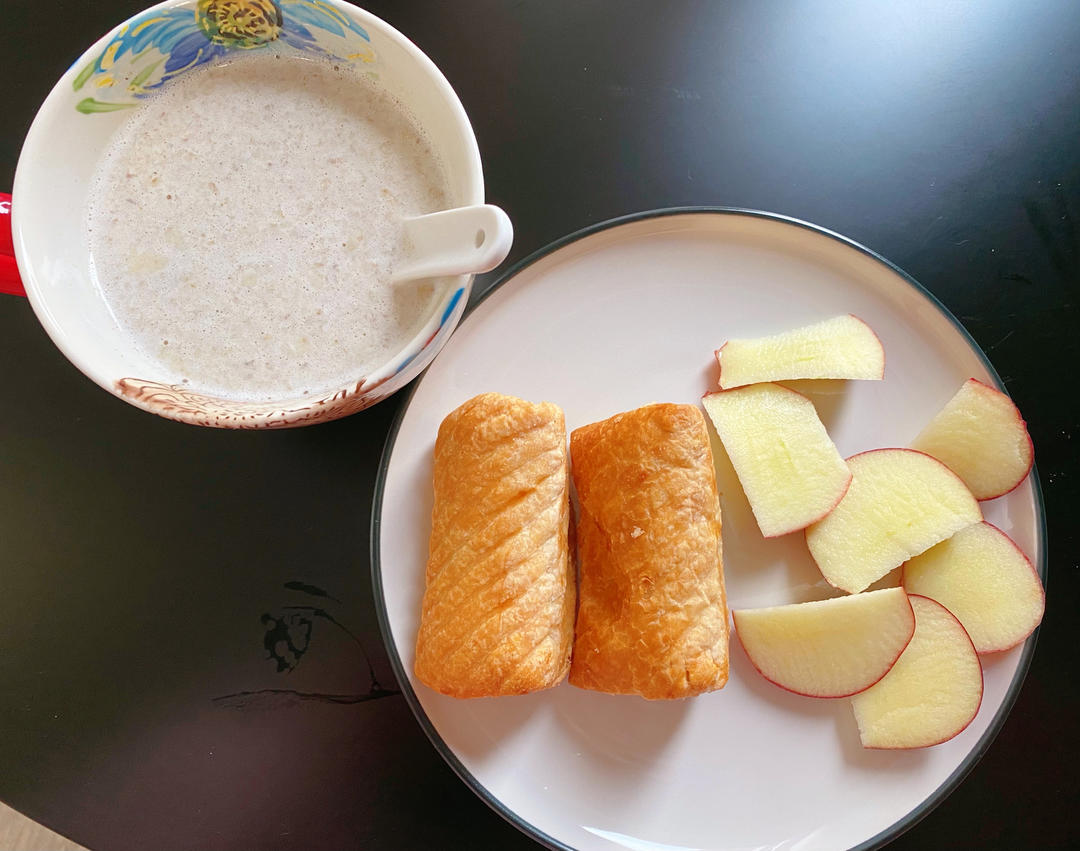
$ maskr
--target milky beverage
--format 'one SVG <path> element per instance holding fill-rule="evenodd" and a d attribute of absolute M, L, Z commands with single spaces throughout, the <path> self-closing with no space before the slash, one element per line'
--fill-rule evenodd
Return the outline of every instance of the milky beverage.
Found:
<path fill-rule="evenodd" d="M 166 380 L 206 393 L 251 401 L 288 398 L 343 387 L 390 361 L 419 331 L 435 307 L 436 283 L 389 281 L 400 246 L 400 219 L 450 207 L 440 163 L 407 111 L 366 77 L 344 66 L 261 51 L 257 55 L 180 75 L 139 107 L 115 137 L 97 171 L 88 214 L 88 238 L 97 282 L 119 325 L 162 370 Z"/>

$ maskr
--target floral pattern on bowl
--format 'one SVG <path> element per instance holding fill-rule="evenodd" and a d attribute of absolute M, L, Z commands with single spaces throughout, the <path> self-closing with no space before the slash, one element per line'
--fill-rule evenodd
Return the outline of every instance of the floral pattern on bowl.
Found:
<path fill-rule="evenodd" d="M 372 64 L 377 60 L 365 29 L 333 6 L 319 0 L 198 0 L 181 5 L 147 12 L 120 28 L 103 51 L 83 68 L 73 81 L 74 91 L 94 92 L 77 103 L 75 109 L 85 114 L 108 112 L 128 108 L 179 74 L 221 58 L 234 51 L 266 48 L 278 41 L 302 52 L 334 60 Z"/>
<path fill-rule="evenodd" d="M 116 381 L 113 390 L 120 396 L 138 407 L 166 418 L 200 426 L 240 429 L 288 428 L 347 416 L 365 409 L 383 400 L 397 390 L 404 379 L 411 380 L 431 359 L 455 328 L 464 308 L 465 287 L 458 287 L 453 291 L 444 307 L 429 324 L 428 333 L 423 334 L 401 353 L 395 362 L 349 385 L 312 398 L 297 399 L 277 407 L 268 407 L 266 403 L 232 400 L 201 393 L 184 386 L 135 377 L 125 377 Z"/>

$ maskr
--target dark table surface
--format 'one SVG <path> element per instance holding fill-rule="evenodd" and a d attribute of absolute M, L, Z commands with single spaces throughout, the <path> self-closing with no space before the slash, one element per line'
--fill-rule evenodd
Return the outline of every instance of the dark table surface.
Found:
<path fill-rule="evenodd" d="M 484 160 L 489 200 L 509 210 L 517 229 L 512 261 L 581 226 L 630 212 L 673 205 L 728 205 L 769 210 L 815 222 L 853 238 L 897 263 L 942 300 L 984 348 L 1029 422 L 1048 512 L 1050 564 L 1046 615 L 1027 682 L 997 740 L 957 791 L 892 847 L 1054 848 L 1076 841 L 1078 679 L 1074 611 L 1079 596 L 1077 342 L 1080 332 L 1080 7 L 1074 2 L 894 3 L 410 1 L 368 6 L 409 36 L 443 68 L 473 121 Z M 92 849 L 525 848 L 536 847 L 459 783 L 427 741 L 394 684 L 377 627 L 370 576 L 368 528 L 375 476 L 385 437 L 404 395 L 341 422 L 272 434 L 198 429 L 158 419 L 112 398 L 78 373 L 50 343 L 24 300 L 0 296 L 0 799 Z M 53 82 L 98 35 L 140 8 L 140 0 L 5 0 L 1 7 L 0 188 L 9 188 L 24 132 Z M 266 652 L 297 611 L 313 625 L 304 657 Z M 496 279 L 481 277 L 474 298 Z"/>

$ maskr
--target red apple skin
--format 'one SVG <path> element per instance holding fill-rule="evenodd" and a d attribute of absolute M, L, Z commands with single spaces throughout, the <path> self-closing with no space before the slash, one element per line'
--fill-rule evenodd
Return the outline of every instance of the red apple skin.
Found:
<path fill-rule="evenodd" d="M 801 696 L 819 699 L 836 699 L 847 698 L 866 690 L 877 683 L 885 676 L 902 654 L 914 636 L 915 624 L 915 617 L 909 601 L 909 609 L 911 613 L 911 632 L 908 639 L 887 668 L 877 679 L 860 689 L 846 694 L 832 695 L 819 695 L 803 693 L 789 688 L 769 678 L 756 664 L 753 658 L 742 643 L 739 633 L 737 612 L 732 611 L 732 618 L 736 636 L 743 651 L 756 671 L 767 681 L 787 692 Z"/>
<path fill-rule="evenodd" d="M 966 488 L 962 480 L 950 469 L 941 462 L 926 453 L 916 450 L 904 447 L 881 447 L 876 449 L 864 451 L 848 457 L 845 461 L 846 463 L 859 456 L 872 453 L 872 452 L 889 451 L 896 449 L 901 449 L 907 452 L 912 452 L 930 457 L 942 467 L 951 475 L 959 481 Z M 837 590 L 842 591 L 845 593 L 850 593 L 830 582 L 822 571 L 822 576 L 829 585 Z M 810 551 L 811 558 L 818 567 L 820 573 L 820 565 L 817 565 L 816 559 L 814 559 L 812 551 Z M 893 570 L 902 565 L 896 565 L 891 569 Z M 819 520 L 828 514 L 827 513 L 818 519 Z M 806 535 L 806 531 L 804 528 L 804 539 Z M 807 541 L 807 548 L 809 552 L 809 546 Z M 850 489 L 850 480 L 848 486 Z M 914 595 L 918 597 L 923 595 Z"/>
<path fill-rule="evenodd" d="M 714 355 L 718 365 L 721 375 L 723 369 L 722 358 L 722 354 L 723 348 L 727 345 L 726 341 L 722 346 L 714 351 Z M 719 387 L 720 378 L 717 382 Z"/>
<path fill-rule="evenodd" d="M 860 452 L 848 457 L 845 461 L 848 462 L 857 457 L 868 454 L 885 451 L 894 451 L 898 450 L 923 455 L 929 458 L 945 469 L 950 474 L 959 480 L 959 476 L 940 461 L 927 453 L 907 447 L 901 447 L 894 446 L 890 447 L 880 447 L 873 449 Z M 966 488 L 967 486 L 960 480 L 962 485 Z"/>
<path fill-rule="evenodd" d="M 1043 609 L 1045 612 L 1045 590 L 1042 580 L 1030 559 L 1011 538 L 999 528 L 986 521 L 982 521 L 985 525 L 989 526 L 1002 535 L 1020 555 L 1034 576 L 1038 584 L 1043 605 Z M 1025 642 L 1040 624 L 1036 624 L 1030 632 L 1012 643 L 1001 647 L 989 648 L 979 653 L 980 656 L 1007 651 Z M 901 572 L 901 586 L 906 589 L 905 574 L 907 566 L 905 562 Z M 909 594 L 909 596 L 925 596 L 923 595 Z M 947 609 L 943 604 L 939 603 L 942 607 Z"/>
<path fill-rule="evenodd" d="M 847 483 L 833 504 L 826 510 L 803 526 L 799 526 L 769 535 L 762 535 L 766 539 L 774 539 L 805 529 L 824 518 L 836 507 L 846 494 L 852 481 L 852 476 L 849 472 Z M 742 389 L 736 388 L 708 391 L 702 395 L 702 400 L 711 395 L 716 395 Z M 776 385 L 782 389 L 799 396 L 812 403 L 807 395 L 781 384 Z M 718 359 L 720 350 L 717 350 Z"/>
<path fill-rule="evenodd" d="M 980 502 L 998 498 L 1012 492 L 1026 480 L 1034 464 L 1034 449 L 1033 442 L 1028 431 L 1026 423 L 1012 399 L 998 389 L 994 388 L 975 378 L 970 378 L 969 381 L 976 383 L 990 392 L 1005 397 L 1013 407 L 1027 443 L 1029 459 L 1027 467 L 1013 486 L 999 493 L 985 497 Z"/>
<path fill-rule="evenodd" d="M 811 525 L 818 522 L 831 513 L 847 493 L 851 483 L 851 477 L 849 476 L 847 484 L 843 491 L 832 505 L 820 515 L 812 520 L 804 526 L 797 527 L 770 535 L 762 535 L 766 539 L 773 539 L 785 536 L 798 531 L 803 531 L 805 536 L 805 530 Z"/>
<path fill-rule="evenodd" d="M 762 535 L 766 539 L 773 539 L 785 536 L 794 532 L 803 531 L 805 537 L 805 530 L 811 525 L 818 522 L 828 515 L 836 507 L 846 494 L 850 487 L 852 479 L 850 473 L 848 479 L 842 492 L 831 506 L 817 517 L 807 523 L 806 525 L 797 527 L 770 535 Z"/>
<path fill-rule="evenodd" d="M 980 694 L 979 701 L 971 717 L 964 726 L 951 735 L 937 741 L 923 745 L 918 748 L 907 748 L 872 746 L 862 746 L 868 750 L 920 750 L 927 747 L 933 747 L 949 741 L 964 731 L 978 715 L 985 692 L 985 678 L 981 673 L 980 680 Z M 967 638 L 967 634 L 962 625 L 948 609 L 936 601 L 929 600 L 945 611 L 957 624 Z M 931 599 L 920 595 L 909 595 L 909 597 L 919 597 L 926 600 Z M 974 647 L 968 636 L 968 641 L 975 653 Z M 980 673 L 981 671 L 981 660 L 980 662 Z"/>

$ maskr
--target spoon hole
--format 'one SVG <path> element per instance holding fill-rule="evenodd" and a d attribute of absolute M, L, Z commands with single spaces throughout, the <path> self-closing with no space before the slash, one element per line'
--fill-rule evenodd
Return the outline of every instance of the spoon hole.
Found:
<path fill-rule="evenodd" d="M 476 232 L 475 239 L 475 247 L 479 248 L 483 245 L 486 238 L 485 230 L 481 229 Z"/>

